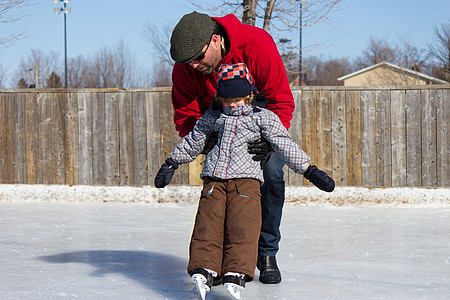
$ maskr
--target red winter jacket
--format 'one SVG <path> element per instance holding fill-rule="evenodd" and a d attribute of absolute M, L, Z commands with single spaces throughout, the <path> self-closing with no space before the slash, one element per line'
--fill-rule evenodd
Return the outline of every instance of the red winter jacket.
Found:
<path fill-rule="evenodd" d="M 213 18 L 225 31 L 230 41 L 230 49 L 216 67 L 216 71 L 209 75 L 205 75 L 193 68 L 188 64 L 181 64 L 175 63 L 172 75 L 173 86 L 172 91 L 172 102 L 174 109 L 174 120 L 176 129 L 181 137 L 187 135 L 193 128 L 196 122 L 208 109 L 216 92 L 216 86 L 218 75 L 217 70 L 221 64 L 245 63 L 255 81 L 255 85 L 261 94 L 265 95 L 268 99 L 268 104 L 264 107 L 274 112 L 278 116 L 285 127 L 289 128 L 295 106 L 283 63 L 272 37 L 262 29 L 249 25 L 243 24 L 232 14 L 218 18 Z"/>

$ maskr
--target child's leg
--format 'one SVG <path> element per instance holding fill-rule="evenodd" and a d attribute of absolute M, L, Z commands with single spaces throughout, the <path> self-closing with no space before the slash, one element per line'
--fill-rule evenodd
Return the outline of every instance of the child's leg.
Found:
<path fill-rule="evenodd" d="M 199 204 L 190 245 L 190 256 L 187 270 L 190 275 L 195 268 L 202 268 L 209 269 L 216 272 L 221 273 L 222 264 L 224 229 L 224 225 L 226 205 L 226 195 L 224 182 L 205 180 Z"/>
<path fill-rule="evenodd" d="M 260 189 L 260 182 L 254 179 L 237 179 L 229 181 L 228 185 L 226 222 L 225 227 L 224 254 L 222 268 L 222 274 L 229 272 L 236 272 L 245 274 L 251 280 L 253 279 L 257 260 L 258 241 L 260 232 L 261 220 Z"/>

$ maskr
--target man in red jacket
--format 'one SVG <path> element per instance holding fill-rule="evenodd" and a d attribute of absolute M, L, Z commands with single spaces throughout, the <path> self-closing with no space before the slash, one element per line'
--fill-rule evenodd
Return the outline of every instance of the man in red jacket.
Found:
<path fill-rule="evenodd" d="M 195 12 L 183 16 L 172 32 L 170 54 L 175 63 L 172 76 L 173 83 L 172 92 L 172 102 L 174 109 L 174 118 L 175 126 L 181 137 L 187 135 L 192 129 L 197 121 L 208 109 L 216 92 L 216 84 L 218 77 L 217 70 L 221 64 L 245 63 L 253 77 L 257 88 L 261 94 L 267 97 L 268 103 L 265 107 L 275 113 L 288 130 L 295 105 L 281 57 L 271 36 L 263 30 L 253 26 L 242 24 L 233 14 L 218 18 Z M 285 186 L 283 169 L 283 163 L 279 157 L 268 149 L 267 144 L 262 141 L 249 146 L 249 152 L 255 154 L 254 159 L 262 161 L 261 165 L 264 169 L 264 179 L 265 183 L 261 186 L 262 224 L 258 248 L 258 260 L 257 265 L 260 272 L 259 280 L 263 283 L 275 284 L 281 282 L 281 275 L 276 260 L 281 235 L 279 230 L 284 200 L 284 192 Z M 207 143 L 213 145 L 217 142 L 217 138 L 212 135 Z M 208 151 L 206 145 L 204 152 Z"/>

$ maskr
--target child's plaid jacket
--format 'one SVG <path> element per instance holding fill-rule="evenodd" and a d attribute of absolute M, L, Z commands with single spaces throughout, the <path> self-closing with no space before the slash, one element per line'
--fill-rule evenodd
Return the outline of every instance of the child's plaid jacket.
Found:
<path fill-rule="evenodd" d="M 191 162 L 202 152 L 208 137 L 214 131 L 219 132 L 218 142 L 211 151 L 207 154 L 200 178 L 210 177 L 218 179 L 247 178 L 254 178 L 263 183 L 263 173 L 259 162 L 252 159 L 252 155 L 248 153 L 248 143 L 253 142 L 262 137 L 269 141 L 276 152 L 283 161 L 287 165 L 297 173 L 304 174 L 310 163 L 310 157 L 294 142 L 276 114 L 266 109 L 248 104 L 232 108 L 228 107 L 217 110 L 210 109 L 199 119 L 191 132 L 183 138 L 182 142 L 176 146 L 170 157 L 179 164 Z"/>

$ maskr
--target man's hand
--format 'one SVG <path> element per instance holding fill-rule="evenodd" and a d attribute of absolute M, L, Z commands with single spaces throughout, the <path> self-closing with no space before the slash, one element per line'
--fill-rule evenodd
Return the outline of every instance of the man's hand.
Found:
<path fill-rule="evenodd" d="M 178 164 L 170 158 L 168 158 L 163 165 L 162 165 L 155 178 L 155 187 L 159 188 L 163 188 L 170 183 L 175 171 L 178 167 Z"/>
<path fill-rule="evenodd" d="M 218 140 L 218 132 L 212 132 L 208 138 L 207 138 L 204 149 L 203 150 L 201 153 L 202 154 L 207 155 L 214 147 L 217 144 Z"/>
<path fill-rule="evenodd" d="M 254 154 L 252 158 L 252 159 L 256 161 L 260 161 L 261 167 L 263 170 L 266 163 L 270 157 L 271 152 L 273 152 L 273 148 L 269 142 L 265 139 L 263 138 L 259 138 L 259 139 L 253 142 L 248 144 L 248 153 L 250 154 Z"/>
<path fill-rule="evenodd" d="M 323 171 L 319 169 L 314 165 L 310 165 L 303 175 L 304 175 L 305 178 L 309 180 L 316 186 L 320 189 L 327 192 L 331 192 L 335 189 L 335 184 L 334 180 L 330 177 Z"/>

